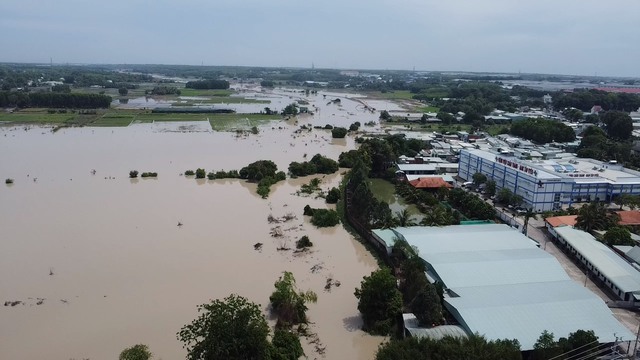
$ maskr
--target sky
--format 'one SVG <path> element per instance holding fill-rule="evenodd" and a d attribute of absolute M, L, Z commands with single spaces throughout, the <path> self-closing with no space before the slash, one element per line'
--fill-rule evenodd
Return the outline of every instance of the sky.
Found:
<path fill-rule="evenodd" d="M 0 62 L 18 62 L 55 63 L 233 65 L 249 66 L 300 67 L 359 69 L 546 73 L 553 74 L 640 77 L 640 0 L 438 0 L 107 0 L 0 0 Z"/>

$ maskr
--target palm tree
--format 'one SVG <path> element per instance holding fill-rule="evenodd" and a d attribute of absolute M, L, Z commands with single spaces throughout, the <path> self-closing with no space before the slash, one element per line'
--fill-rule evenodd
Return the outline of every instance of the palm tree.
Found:
<path fill-rule="evenodd" d="M 594 230 L 605 230 L 612 226 L 616 225 L 619 220 L 619 215 L 615 214 L 609 214 L 604 204 L 597 202 L 593 202 L 584 206 L 579 210 L 576 222 L 576 227 L 587 232 Z"/>
<path fill-rule="evenodd" d="M 426 226 L 437 226 L 450 225 L 451 221 L 450 217 L 445 208 L 441 204 L 431 208 L 430 211 L 425 214 L 425 216 L 421 222 L 421 225 Z"/>
<path fill-rule="evenodd" d="M 528 232 L 528 224 L 530 219 L 532 218 L 536 220 L 538 219 L 538 215 L 533 209 L 529 208 L 530 209 L 527 209 L 523 216 L 524 216 L 524 222 L 523 231 L 526 236 Z"/>
<path fill-rule="evenodd" d="M 417 224 L 411 219 L 411 215 L 407 208 L 405 208 L 401 211 L 397 212 L 395 212 L 395 216 L 394 220 L 395 224 L 400 227 L 405 227 L 414 226 Z"/>

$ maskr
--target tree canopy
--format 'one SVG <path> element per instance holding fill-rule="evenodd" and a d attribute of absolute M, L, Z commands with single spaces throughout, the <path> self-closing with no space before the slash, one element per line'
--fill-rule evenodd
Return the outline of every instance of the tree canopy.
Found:
<path fill-rule="evenodd" d="M 185 88 L 198 89 L 229 89 L 229 82 L 225 80 L 202 80 L 200 81 L 190 81 L 185 84 Z"/>
<path fill-rule="evenodd" d="M 632 246 L 636 245 L 636 241 L 632 240 L 630 231 L 626 228 L 621 226 L 613 226 L 607 231 L 603 237 L 604 242 L 609 246 L 620 245 Z"/>
<path fill-rule="evenodd" d="M 393 340 L 380 346 L 376 355 L 376 360 L 466 360 L 470 359 L 479 360 L 493 360 L 497 359 L 506 360 L 522 360 L 519 341 L 515 340 L 502 340 L 488 341 L 484 337 L 477 335 L 462 338 L 447 336 L 439 340 L 434 340 L 427 338 L 419 338 L 411 337 L 400 340 Z"/>
<path fill-rule="evenodd" d="M 593 202 L 583 206 L 579 209 L 576 221 L 576 227 L 587 232 L 594 230 L 606 230 L 615 225 L 619 220 L 619 215 L 612 213 L 608 213 L 604 203 L 597 202 Z"/>
<path fill-rule="evenodd" d="M 269 328 L 259 306 L 238 295 L 231 295 L 223 300 L 214 300 L 210 303 L 198 306 L 199 317 L 190 324 L 184 326 L 177 334 L 178 340 L 182 342 L 187 350 L 187 360 L 243 360 L 247 359 L 260 360 L 269 358 L 270 344 L 268 340 Z"/>
<path fill-rule="evenodd" d="M 360 288 L 356 289 L 354 294 L 358 300 L 358 309 L 362 315 L 364 324 L 362 329 L 373 334 L 385 335 L 389 334 L 395 321 L 395 317 L 400 314 L 402 307 L 402 295 L 397 288 L 396 284 L 396 280 L 388 268 L 384 268 L 375 271 L 363 278 Z"/>
<path fill-rule="evenodd" d="M 569 127 L 558 121 L 543 119 L 527 119 L 514 122 L 511 126 L 510 132 L 515 135 L 541 144 L 555 141 L 556 142 L 569 142 L 575 140 L 575 132 Z"/>
<path fill-rule="evenodd" d="M 631 117 L 627 113 L 618 111 L 607 111 L 602 117 L 602 121 L 605 125 L 608 136 L 614 139 L 622 140 L 626 140 L 630 138 L 632 134 L 633 128 L 633 123 Z"/>

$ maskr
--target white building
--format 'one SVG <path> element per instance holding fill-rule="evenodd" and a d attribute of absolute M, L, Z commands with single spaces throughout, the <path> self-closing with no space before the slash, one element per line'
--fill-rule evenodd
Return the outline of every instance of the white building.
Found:
<path fill-rule="evenodd" d="M 594 201 L 610 201 L 623 193 L 640 195 L 640 172 L 627 169 L 613 161 L 608 163 L 595 160 L 571 157 L 567 158 L 548 160 L 522 160 L 514 156 L 512 152 L 489 150 L 465 149 L 460 152 L 459 170 L 458 176 L 470 182 L 474 173 L 484 173 L 488 178 L 495 181 L 498 189 L 505 188 L 522 197 L 524 206 L 539 211 L 551 210 L 575 203 Z"/>

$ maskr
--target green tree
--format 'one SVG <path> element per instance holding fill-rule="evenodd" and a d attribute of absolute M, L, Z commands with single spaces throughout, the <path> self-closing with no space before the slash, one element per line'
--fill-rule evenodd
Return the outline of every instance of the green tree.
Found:
<path fill-rule="evenodd" d="M 532 218 L 536 220 L 538 219 L 538 215 L 533 209 L 529 208 L 528 208 L 524 214 L 524 225 L 523 227 L 524 233 L 526 236 L 528 232 L 528 228 L 529 220 Z"/>
<path fill-rule="evenodd" d="M 619 220 L 619 216 L 616 214 L 609 214 L 604 204 L 599 202 L 592 202 L 580 208 L 576 221 L 576 227 L 587 232 L 594 230 L 605 230 L 615 225 Z"/>
<path fill-rule="evenodd" d="M 206 177 L 206 173 L 205 169 L 199 168 L 195 171 L 195 175 L 196 179 L 204 179 Z"/>
<path fill-rule="evenodd" d="M 512 203 L 512 199 L 514 195 L 512 191 L 506 188 L 502 188 L 497 192 L 496 197 L 496 202 L 500 203 L 504 205 L 508 205 Z"/>
<path fill-rule="evenodd" d="M 522 355 L 520 349 L 520 343 L 516 340 L 503 340 L 487 341 L 484 337 L 477 335 L 472 335 L 468 337 L 458 337 L 446 336 L 442 339 L 436 340 L 425 338 L 408 337 L 401 340 L 393 340 L 380 346 L 375 358 L 377 360 L 464 360 L 470 359 L 479 360 L 522 360 Z"/>
<path fill-rule="evenodd" d="M 440 299 L 433 284 L 427 283 L 426 286 L 421 289 L 411 303 L 411 309 L 419 321 L 422 326 L 430 327 L 438 325 L 442 322 L 442 308 Z"/>
<path fill-rule="evenodd" d="M 331 131 L 332 135 L 332 138 L 343 138 L 347 135 L 348 131 L 346 128 L 342 127 L 334 127 Z"/>
<path fill-rule="evenodd" d="M 534 345 L 533 356 L 534 360 L 546 360 L 560 355 L 561 351 L 558 344 L 554 338 L 554 334 L 545 330 L 544 330 Z"/>
<path fill-rule="evenodd" d="M 583 119 L 583 113 L 581 110 L 573 108 L 569 108 L 562 111 L 562 113 L 566 119 L 572 122 L 577 122 Z"/>
<path fill-rule="evenodd" d="M 602 120 L 605 126 L 608 136 L 614 139 L 622 140 L 626 140 L 630 138 L 632 134 L 633 128 L 633 123 L 631 117 L 627 113 L 619 111 L 608 111 L 602 116 Z"/>
<path fill-rule="evenodd" d="M 152 354 L 149 350 L 148 346 L 143 344 L 138 344 L 128 348 L 124 349 L 119 356 L 119 360 L 148 360 L 152 358 Z"/>
<path fill-rule="evenodd" d="M 298 290 L 294 276 L 291 272 L 285 271 L 281 277 L 274 283 L 275 289 L 269 298 L 272 311 L 278 318 L 278 323 L 280 327 L 287 327 L 298 324 L 307 322 L 306 312 L 307 308 L 306 304 L 310 302 L 316 303 L 317 299 L 317 295 L 311 290 L 304 292 Z"/>
<path fill-rule="evenodd" d="M 121 96 L 125 96 L 128 95 L 129 90 L 125 87 L 122 87 L 118 89 L 118 91 Z"/>
<path fill-rule="evenodd" d="M 408 209 L 409 208 L 405 208 L 401 211 L 395 212 L 395 216 L 394 221 L 395 221 L 395 225 L 402 227 L 416 226 L 415 225 L 417 224 L 410 218 L 412 217 Z"/>
<path fill-rule="evenodd" d="M 438 112 L 436 118 L 440 119 L 444 125 L 449 125 L 456 121 L 456 118 L 452 115 L 446 112 Z"/>
<path fill-rule="evenodd" d="M 373 334 L 386 335 L 390 333 L 395 322 L 395 318 L 400 314 L 402 307 L 402 295 L 396 287 L 396 280 L 388 268 L 383 268 L 375 271 L 363 278 L 360 288 L 356 289 L 354 294 L 358 300 L 358 309 L 362 315 L 363 321 L 363 330 Z"/>
<path fill-rule="evenodd" d="M 477 172 L 472 175 L 472 178 L 474 185 L 478 186 L 487 182 L 487 176 L 481 173 Z"/>
<path fill-rule="evenodd" d="M 632 240 L 630 231 L 626 228 L 621 226 L 613 226 L 607 231 L 603 237 L 604 242 L 610 246 L 619 245 L 634 246 L 636 242 Z"/>
<path fill-rule="evenodd" d="M 178 339 L 187 350 L 187 360 L 193 360 L 243 360 L 248 359 L 257 360 L 268 359 L 271 345 L 268 341 L 269 327 L 259 306 L 249 301 L 245 298 L 234 294 L 222 300 L 217 299 L 208 304 L 198 306 L 199 317 L 190 324 L 184 326 L 177 334 Z"/>
<path fill-rule="evenodd" d="M 283 329 L 276 329 L 272 341 L 272 348 L 269 360 L 296 360 L 305 355 L 301 345 L 299 337 L 290 331 Z"/>
<path fill-rule="evenodd" d="M 388 121 L 391 120 L 391 116 L 387 110 L 382 110 L 379 117 L 382 120 Z"/>
<path fill-rule="evenodd" d="M 326 203 L 333 204 L 337 203 L 340 199 L 341 197 L 341 193 L 339 188 L 333 187 L 333 188 L 329 190 L 327 194 L 325 199 Z"/>
<path fill-rule="evenodd" d="M 486 195 L 490 197 L 495 195 L 496 191 L 496 182 L 493 180 L 487 180 L 485 184 L 485 191 Z"/>

